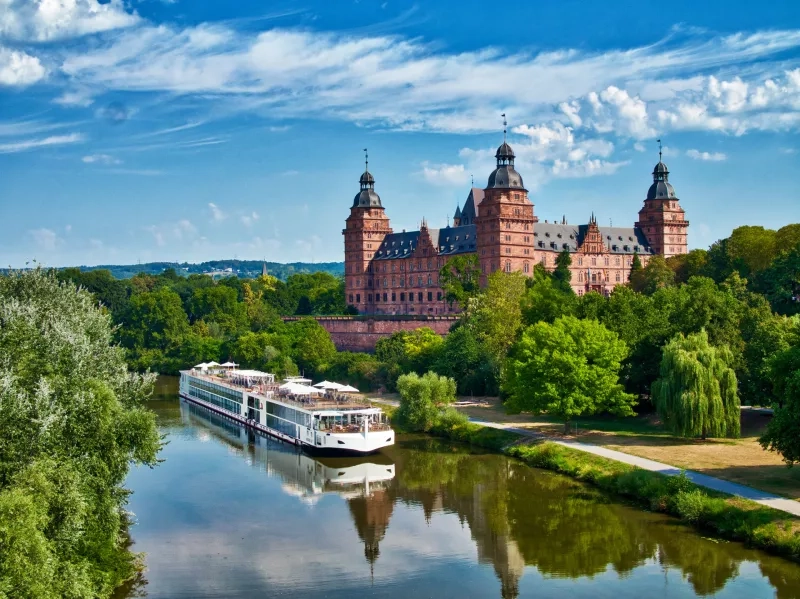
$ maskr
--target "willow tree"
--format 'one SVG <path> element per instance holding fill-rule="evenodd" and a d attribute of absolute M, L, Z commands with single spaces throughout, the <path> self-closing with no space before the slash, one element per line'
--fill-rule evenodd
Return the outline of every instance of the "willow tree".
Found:
<path fill-rule="evenodd" d="M 737 379 L 731 366 L 733 358 L 727 346 L 716 347 L 710 344 L 706 331 L 686 336 L 680 333 L 664 346 L 660 368 L 660 377 L 653 383 L 652 390 L 653 401 L 666 427 L 678 435 L 684 437 L 738 437 L 740 432 L 740 405 L 737 389 Z"/>

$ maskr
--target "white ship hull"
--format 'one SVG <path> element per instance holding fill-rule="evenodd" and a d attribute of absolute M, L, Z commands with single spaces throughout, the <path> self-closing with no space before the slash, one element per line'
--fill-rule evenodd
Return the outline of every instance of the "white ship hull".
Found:
<path fill-rule="evenodd" d="M 183 399 L 227 417 L 243 425 L 313 451 L 348 454 L 370 454 L 395 443 L 395 432 L 391 429 L 370 430 L 369 425 L 362 426 L 360 432 L 338 432 L 331 430 L 318 430 L 315 425 L 320 414 L 329 415 L 333 413 L 329 410 L 306 410 L 271 397 L 214 381 L 213 388 L 225 397 L 198 387 L 202 385 L 208 387 L 208 380 L 183 371 L 181 378 L 179 395 Z M 271 407 L 273 411 L 282 410 L 296 415 L 303 423 L 276 417 L 269 413 Z M 199 395 L 215 399 L 214 404 Z M 233 398 L 239 394 L 238 402 Z"/>

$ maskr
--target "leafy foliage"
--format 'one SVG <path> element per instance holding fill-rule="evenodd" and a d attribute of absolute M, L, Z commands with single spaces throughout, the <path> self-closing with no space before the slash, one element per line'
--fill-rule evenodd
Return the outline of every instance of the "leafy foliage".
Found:
<path fill-rule="evenodd" d="M 704 331 L 685 337 L 680 333 L 664 347 L 659 379 L 653 385 L 654 402 L 666 427 L 682 437 L 738 437 L 740 430 L 739 400 L 735 373 L 731 367 L 732 355 L 726 346 L 716 347 L 709 343 L 709 335 Z"/>
<path fill-rule="evenodd" d="M 606 411 L 623 416 L 633 415 L 634 396 L 625 392 L 619 381 L 620 366 L 628 351 L 626 344 L 597 321 L 579 319 L 573 316 L 560 317 L 552 323 L 540 322 L 525 329 L 520 339 L 511 352 L 506 364 L 503 388 L 508 394 L 507 407 L 517 411 L 546 412 L 569 421 L 572 417 Z"/>
<path fill-rule="evenodd" d="M 399 422 L 411 431 L 429 431 L 439 420 L 444 409 L 455 400 L 456 385 L 453 379 L 428 372 L 422 376 L 412 373 L 400 376 L 397 381 L 397 386 L 401 396 L 400 406 L 396 413 Z"/>
<path fill-rule="evenodd" d="M 770 372 L 778 402 L 774 415 L 768 426 L 767 430 L 760 440 L 761 445 L 765 448 L 780 453 L 786 463 L 790 465 L 800 462 L 800 343 L 775 355 L 769 362 Z"/>
<path fill-rule="evenodd" d="M 0 441 L 0 595 L 25 598 L 74 597 L 108 597 L 115 586 L 135 572 L 135 557 L 125 549 L 125 508 L 127 493 L 122 487 L 130 463 L 154 466 L 160 442 L 153 415 L 141 405 L 152 389 L 153 377 L 129 374 L 122 350 L 113 343 L 111 321 L 89 293 L 40 270 L 0 276 L 0 430 L 4 431 Z"/>
<path fill-rule="evenodd" d="M 466 254 L 456 256 L 447 262 L 441 269 L 439 275 L 439 284 L 444 292 L 446 301 L 451 305 L 455 303 L 461 306 L 467 306 L 469 300 L 479 291 L 481 274 L 479 260 L 477 254 Z"/>

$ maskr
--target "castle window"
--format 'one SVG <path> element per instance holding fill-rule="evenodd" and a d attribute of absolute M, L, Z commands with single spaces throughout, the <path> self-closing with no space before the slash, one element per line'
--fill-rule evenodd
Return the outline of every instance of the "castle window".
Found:
<path fill-rule="evenodd" d="M 432 285 L 432 276 L 430 275 L 428 275 L 428 285 Z"/>
<path fill-rule="evenodd" d="M 547 258 L 546 255 L 543 255 L 541 258 L 541 264 L 544 266 L 546 266 L 547 262 Z"/>
<path fill-rule="evenodd" d="M 385 278 L 383 280 L 383 286 L 386 287 L 388 286 L 388 280 L 389 279 Z"/>
<path fill-rule="evenodd" d="M 404 287 L 405 285 L 405 278 L 403 277 L 401 277 L 399 283 L 400 281 L 400 287 Z"/>
<path fill-rule="evenodd" d="M 510 273 L 511 271 L 511 263 L 510 261 L 506 261 L 505 268 L 505 272 Z"/>
<path fill-rule="evenodd" d="M 402 292 L 400 294 L 400 301 L 403 302 L 405 301 L 405 294 L 406 293 Z"/>
<path fill-rule="evenodd" d="M 579 282 L 583 282 L 583 271 L 579 272 L 578 280 Z"/>
<path fill-rule="evenodd" d="M 620 282 L 621 280 L 621 275 L 619 271 L 617 271 L 615 277 L 616 282 Z"/>
<path fill-rule="evenodd" d="M 427 297 L 428 301 L 433 301 L 433 293 L 429 291 L 428 293 L 427 291 Z"/>
<path fill-rule="evenodd" d="M 427 268 L 430 269 L 432 268 L 432 260 L 429 259 L 427 263 Z"/>
<path fill-rule="evenodd" d="M 371 303 L 373 301 L 373 297 L 372 294 L 368 294 L 368 301 Z"/>
<path fill-rule="evenodd" d="M 418 276 L 418 286 L 422 286 L 423 285 L 423 281 L 422 276 Z"/>
<path fill-rule="evenodd" d="M 418 301 L 421 302 L 423 301 L 423 294 L 422 292 L 418 292 L 417 297 Z"/>
<path fill-rule="evenodd" d="M 349 294 L 349 303 L 352 304 L 354 300 L 354 298 L 353 294 Z"/>
<path fill-rule="evenodd" d="M 530 269 L 529 264 L 528 262 L 524 262 L 523 268 L 523 272 L 527 274 L 527 272 L 528 274 Z"/>
<path fill-rule="evenodd" d="M 387 302 L 387 293 L 383 293 L 383 302 Z"/>
<path fill-rule="evenodd" d="M 385 274 L 386 270 L 386 265 L 384 262 L 382 269 L 382 270 Z"/>
<path fill-rule="evenodd" d="M 356 303 L 360 303 L 361 302 L 360 295 L 361 294 L 356 294 Z"/>
<path fill-rule="evenodd" d="M 578 265 L 578 266 L 582 266 L 582 257 L 578 257 L 577 261 Z"/>
<path fill-rule="evenodd" d="M 605 258 L 604 260 L 605 266 L 609 266 L 610 264 L 610 258 L 606 257 Z"/>
<path fill-rule="evenodd" d="M 368 287 L 370 287 L 371 288 L 373 283 L 372 279 L 369 279 L 368 282 Z"/>
<path fill-rule="evenodd" d="M 394 302 L 396 301 L 396 294 L 393 292 L 391 295 L 391 301 Z"/>
<path fill-rule="evenodd" d="M 414 293 L 412 292 L 411 291 L 408 295 L 408 301 L 412 303 L 414 302 Z"/>
<path fill-rule="evenodd" d="M 441 301 L 442 299 L 442 292 L 437 292 L 437 301 Z"/>
<path fill-rule="evenodd" d="M 596 266 L 596 259 L 597 258 L 593 257 L 591 259 L 591 264 L 592 266 Z"/>
<path fill-rule="evenodd" d="M 511 248 L 507 247 L 506 246 L 505 251 L 506 254 L 510 254 L 511 252 Z"/>
<path fill-rule="evenodd" d="M 396 278 L 394 277 L 392 277 L 392 287 L 395 287 L 396 285 Z"/>
<path fill-rule="evenodd" d="M 618 256 L 615 260 L 615 263 L 618 267 L 620 264 L 620 259 Z"/>

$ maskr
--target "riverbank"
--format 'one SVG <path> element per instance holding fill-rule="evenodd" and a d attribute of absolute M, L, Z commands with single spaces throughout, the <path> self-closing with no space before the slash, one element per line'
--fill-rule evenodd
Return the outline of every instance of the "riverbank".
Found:
<path fill-rule="evenodd" d="M 743 543 L 800 563 L 800 519 L 743 498 L 704 489 L 690 481 L 687 476 L 668 476 L 563 446 L 546 440 L 537 440 L 511 431 L 486 427 L 472 422 L 444 423 L 437 424 L 430 432 L 435 435 L 512 456 L 533 467 L 548 469 L 587 483 L 632 501 L 646 510 L 664 513 L 677 517 L 701 532 L 709 532 L 722 538 Z"/>

